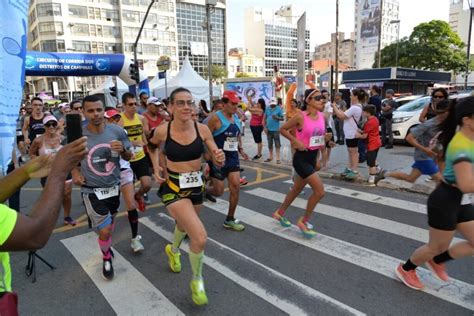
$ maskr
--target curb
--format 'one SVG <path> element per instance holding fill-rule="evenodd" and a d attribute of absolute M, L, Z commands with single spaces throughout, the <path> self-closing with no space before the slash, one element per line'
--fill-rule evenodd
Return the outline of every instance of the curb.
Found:
<path fill-rule="evenodd" d="M 421 194 L 428 195 L 435 189 L 435 185 L 415 183 L 414 184 L 399 180 L 393 179 L 383 179 L 378 182 L 376 187 Z M 367 178 L 362 176 L 352 181 L 349 181 L 341 177 L 340 173 L 327 171 L 318 171 L 317 173 L 321 178 L 332 179 L 345 182 L 350 183 L 362 184 L 367 183 Z M 284 163 L 279 165 L 266 163 L 255 161 L 248 160 L 246 161 L 241 160 L 242 167 L 245 167 L 245 165 L 256 167 L 271 167 L 275 169 L 287 172 L 292 172 L 292 166 Z"/>

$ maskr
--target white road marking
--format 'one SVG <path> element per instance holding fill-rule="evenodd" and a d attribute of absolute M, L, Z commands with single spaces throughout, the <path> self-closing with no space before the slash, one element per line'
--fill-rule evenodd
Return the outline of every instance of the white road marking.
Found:
<path fill-rule="evenodd" d="M 329 304 L 342 311 L 354 315 L 365 315 L 365 314 L 332 298 L 279 272 L 245 255 L 209 237 L 208 236 L 208 241 L 216 244 L 221 248 L 226 250 L 266 270 L 272 277 L 281 279 L 281 282 L 291 283 L 295 290 L 291 295 L 297 295 L 296 290 L 299 290 L 301 294 L 308 296 L 315 300 Z M 263 289 L 258 285 L 251 281 L 249 281 L 244 287 L 252 293 L 261 293 L 265 295 L 271 295 L 270 299 L 274 300 L 273 305 L 277 302 L 286 301 L 286 298 L 275 298 L 275 296 L 269 293 L 270 291 Z M 156 233 L 160 235 L 165 232 L 166 236 L 170 234 L 146 218 L 145 225 Z M 216 265 L 213 263 L 211 267 L 228 277 L 228 272 L 225 270 L 222 271 L 222 264 Z M 168 220 L 174 222 L 174 219 L 167 215 L 159 212 L 159 216 Z M 283 306 L 275 306 L 286 312 L 293 314 Z M 144 222 L 142 218 L 140 222 Z M 234 276 L 236 272 L 232 272 Z M 238 284 L 242 284 L 239 280 Z M 212 260 L 216 261 L 216 260 L 209 258 Z"/>
<path fill-rule="evenodd" d="M 335 194 L 360 200 L 367 202 L 375 203 L 380 205 L 389 206 L 405 210 L 422 214 L 426 214 L 427 210 L 426 205 L 418 203 L 387 197 L 382 196 L 371 193 L 364 192 L 331 185 L 324 184 L 325 191 L 329 193 Z M 292 183 L 291 179 L 283 182 L 290 184 Z M 310 188 L 308 184 L 305 188 Z"/>
<path fill-rule="evenodd" d="M 170 301 L 146 278 L 129 262 L 121 255 L 118 251 L 114 250 L 115 259 L 113 261 L 115 276 L 113 280 L 109 281 L 104 280 L 102 276 L 102 258 L 97 241 L 97 235 L 93 232 L 84 234 L 61 240 L 64 245 L 72 254 L 105 298 L 117 315 L 185 315 Z"/>
<path fill-rule="evenodd" d="M 241 221 L 258 229 L 300 244 L 312 249 L 385 276 L 397 280 L 394 270 L 402 260 L 359 246 L 321 234 L 317 234 L 313 239 L 304 239 L 298 229 L 295 225 L 289 228 L 283 228 L 275 220 L 270 217 L 243 207 L 237 206 L 236 215 Z M 449 282 L 445 283 L 440 281 L 433 277 L 427 269 L 419 268 L 417 269 L 419 277 L 426 286 L 424 292 L 438 298 L 460 306 L 470 310 L 474 310 L 474 286 L 465 282 L 451 278 Z M 210 203 L 206 202 L 205 206 L 222 214 L 226 215 L 228 211 L 228 202 L 218 199 L 217 203 Z"/>
<path fill-rule="evenodd" d="M 350 210 L 319 203 L 314 210 L 315 213 L 323 214 L 332 217 L 342 220 L 347 221 L 378 230 L 425 243 L 427 243 L 429 238 L 429 234 L 428 230 L 423 229 L 402 223 Z M 285 194 L 261 188 L 256 188 L 256 189 L 244 191 L 246 193 L 276 202 L 281 202 L 285 199 Z M 296 198 L 291 206 L 302 209 L 306 209 L 307 200 L 300 198 Z M 455 237 L 452 242 L 455 243 L 465 240 L 460 238 Z"/>
<path fill-rule="evenodd" d="M 256 283 L 248 279 L 242 277 L 227 267 L 217 260 L 205 255 L 204 258 L 204 263 L 210 267 L 249 291 L 276 307 L 292 315 L 307 315 L 307 313 L 299 307 L 292 303 L 286 300 L 273 295 Z M 153 231 L 170 242 L 173 242 L 173 234 L 157 225 L 147 217 L 140 219 L 140 223 L 146 226 Z M 189 253 L 189 247 L 187 242 L 183 242 L 181 246 L 180 250 Z"/>

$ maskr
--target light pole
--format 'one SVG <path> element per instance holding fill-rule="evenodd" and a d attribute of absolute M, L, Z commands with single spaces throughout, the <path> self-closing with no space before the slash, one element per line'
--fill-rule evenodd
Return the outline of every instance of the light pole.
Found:
<path fill-rule="evenodd" d="M 400 25 L 400 20 L 392 20 L 391 19 L 390 24 L 397 24 L 397 35 L 396 52 L 396 65 L 394 66 L 398 67 L 398 63 L 399 49 L 399 43 Z"/>
<path fill-rule="evenodd" d="M 336 34 L 335 59 L 335 70 L 336 74 L 335 81 L 335 92 L 331 91 L 332 96 L 333 95 L 339 91 L 338 86 L 339 65 L 339 31 L 338 33 L 339 25 L 339 0 L 336 0 Z"/>
<path fill-rule="evenodd" d="M 217 0 L 206 0 L 206 29 L 207 35 L 208 57 L 208 70 L 209 92 L 209 101 L 212 106 L 213 91 L 212 84 L 212 55 L 211 32 L 212 28 L 211 23 L 211 13 L 213 12 L 213 8 L 217 5 Z"/>
<path fill-rule="evenodd" d="M 467 49 L 466 68 L 465 81 L 464 85 L 464 89 L 467 90 L 468 82 L 469 71 L 470 59 L 470 49 L 471 43 L 472 23 L 474 6 L 474 2 L 467 0 L 469 7 L 470 12 L 469 27 L 468 38 Z"/>
<path fill-rule="evenodd" d="M 155 0 L 151 0 L 144 17 L 140 28 L 136 39 L 133 45 L 134 57 L 134 62 L 138 79 L 136 83 L 138 84 L 139 82 L 139 71 L 137 55 L 137 50 L 138 42 L 141 36 L 141 34 L 146 22 L 146 20 L 152 7 L 155 2 Z"/>
<path fill-rule="evenodd" d="M 379 23 L 378 28 L 379 26 L 378 35 L 378 42 L 377 55 L 378 57 L 377 68 L 381 68 L 381 48 L 382 42 L 381 44 L 382 37 L 382 33 L 383 9 L 383 0 L 380 0 L 380 6 Z"/>

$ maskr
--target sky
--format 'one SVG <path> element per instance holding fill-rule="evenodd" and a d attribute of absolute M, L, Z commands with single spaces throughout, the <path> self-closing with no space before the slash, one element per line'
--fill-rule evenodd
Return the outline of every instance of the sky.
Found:
<path fill-rule="evenodd" d="M 335 32 L 336 0 L 231 0 L 227 0 L 227 14 L 228 42 L 229 48 L 244 46 L 244 12 L 247 7 L 258 5 L 259 7 L 277 10 L 283 5 L 292 4 L 306 11 L 307 19 L 307 27 L 311 32 L 311 51 L 313 51 L 315 45 L 325 43 L 330 41 L 330 34 Z M 400 38 L 410 35 L 414 27 L 420 23 L 438 19 L 448 21 L 449 17 L 449 4 L 450 0 L 399 0 L 400 6 Z M 346 33 L 346 38 L 350 37 L 350 32 L 354 31 L 354 0 L 340 0 L 339 9 L 339 30 Z"/>

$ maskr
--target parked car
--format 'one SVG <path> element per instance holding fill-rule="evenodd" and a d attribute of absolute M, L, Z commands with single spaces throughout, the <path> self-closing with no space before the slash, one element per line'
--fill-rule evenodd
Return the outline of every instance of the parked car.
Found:
<path fill-rule="evenodd" d="M 412 95 L 410 96 L 404 96 L 395 98 L 396 103 L 397 101 L 398 107 L 399 107 L 411 101 L 415 100 L 424 96 L 426 95 Z"/>

